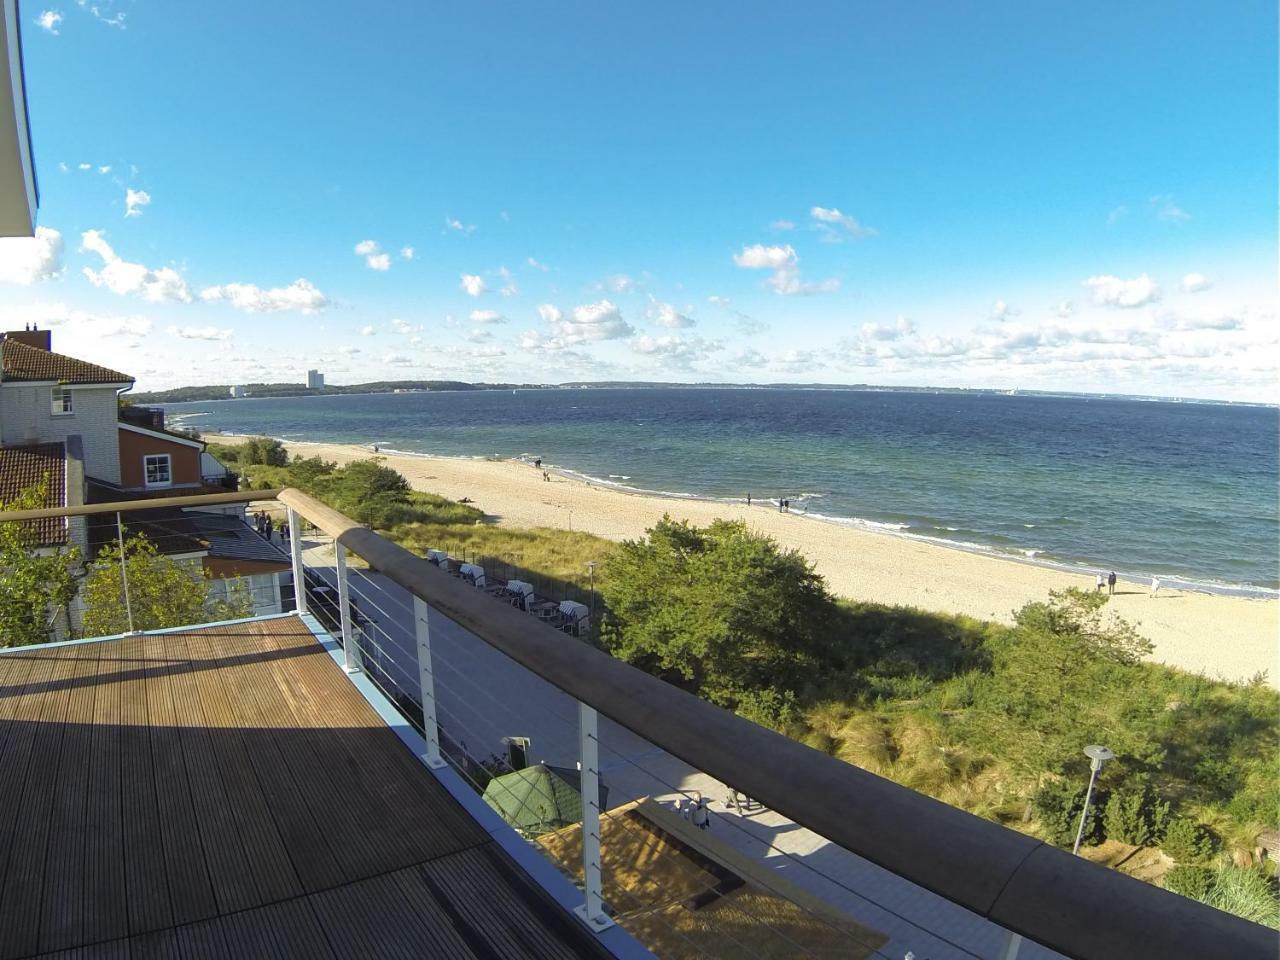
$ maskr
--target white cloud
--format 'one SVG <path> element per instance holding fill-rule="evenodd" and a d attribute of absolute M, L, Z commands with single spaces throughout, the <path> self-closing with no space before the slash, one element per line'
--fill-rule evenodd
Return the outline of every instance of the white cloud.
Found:
<path fill-rule="evenodd" d="M 300 278 L 285 287 L 264 289 L 253 284 L 235 283 L 206 288 L 201 291 L 200 298 L 207 302 L 227 301 L 233 308 L 252 313 L 296 310 L 308 315 L 323 310 L 328 304 L 328 298 L 308 280 Z"/>
<path fill-rule="evenodd" d="M 125 217 L 137 217 L 142 215 L 143 209 L 151 204 L 152 199 L 148 192 L 126 188 L 126 208 Z"/>
<path fill-rule="evenodd" d="M 519 287 L 517 282 L 512 273 L 504 265 L 498 269 L 499 276 L 505 281 L 498 291 L 502 297 L 511 297 L 519 294 Z"/>
<path fill-rule="evenodd" d="M 52 228 L 37 226 L 33 237 L 16 237 L 0 238 L 0 282 L 26 285 L 60 276 L 62 269 L 63 238 L 60 232 Z"/>
<path fill-rule="evenodd" d="M 527 264 L 531 267 L 544 273 L 549 271 L 549 266 L 540 262 L 531 256 L 527 258 Z"/>
<path fill-rule="evenodd" d="M 834 291 L 840 287 L 839 279 L 832 278 L 816 284 L 801 282 L 799 277 L 798 258 L 793 246 L 766 246 L 761 243 L 744 247 L 741 252 L 732 256 L 736 265 L 745 269 L 767 269 L 773 272 L 767 282 L 778 295 L 800 295 Z"/>
<path fill-rule="evenodd" d="M 1092 290 L 1094 303 L 1101 305 L 1122 308 L 1135 308 L 1159 301 L 1162 295 L 1158 283 L 1145 273 L 1131 280 L 1125 280 L 1111 275 L 1100 275 L 1091 277 L 1083 281 L 1082 285 Z"/>
<path fill-rule="evenodd" d="M 1075 304 L 1070 300 L 1061 300 L 1055 309 L 1056 315 L 1061 318 L 1066 318 L 1071 316 L 1075 310 Z"/>
<path fill-rule="evenodd" d="M 90 163 L 83 162 L 78 164 L 78 169 L 81 171 L 88 171 L 92 169 L 93 165 Z"/>
<path fill-rule="evenodd" d="M 639 281 L 629 275 L 623 274 L 617 274 L 609 277 L 597 285 L 602 288 L 606 288 L 615 293 L 629 293 L 635 291 L 639 285 Z"/>
<path fill-rule="evenodd" d="M 416 256 L 415 248 L 411 246 L 405 246 L 400 249 L 400 256 L 405 260 L 413 260 Z"/>
<path fill-rule="evenodd" d="M 651 296 L 647 315 L 656 325 L 669 328 L 687 328 L 695 325 L 695 321 L 686 315 L 680 313 L 674 305 L 662 302 Z"/>
<path fill-rule="evenodd" d="M 220 328 L 213 326 L 196 327 L 186 326 L 181 327 L 172 326 L 168 328 L 169 333 L 183 339 L 192 339 L 210 341 L 227 341 L 233 336 L 233 330 L 229 328 Z"/>
<path fill-rule="evenodd" d="M 446 229 L 467 234 L 473 233 L 476 229 L 476 225 L 468 225 L 457 219 L 446 216 L 445 221 Z"/>
<path fill-rule="evenodd" d="M 1020 313 L 1019 309 L 1012 306 L 1002 299 L 998 299 L 993 305 L 990 314 L 991 319 L 1000 322 L 1004 321 Z"/>
<path fill-rule="evenodd" d="M 375 336 L 377 331 L 375 327 L 372 324 L 363 326 L 358 332 L 362 336 Z"/>
<path fill-rule="evenodd" d="M 760 368 L 766 366 L 768 362 L 767 358 L 757 350 L 751 348 L 747 348 L 739 351 L 733 356 L 732 360 L 735 366 L 746 368 Z"/>
<path fill-rule="evenodd" d="M 915 325 L 911 319 L 903 315 L 899 315 L 892 324 L 884 323 L 864 323 L 859 331 L 864 340 L 892 341 L 915 334 Z"/>
<path fill-rule="evenodd" d="M 412 333 L 414 329 L 408 322 L 398 318 L 394 318 L 389 322 L 394 331 L 400 334 L 405 335 Z"/>
<path fill-rule="evenodd" d="M 1171 195 L 1155 195 L 1150 198 L 1149 202 L 1152 210 L 1157 219 L 1168 222 L 1184 222 L 1191 219 L 1191 215 L 1179 206 Z"/>
<path fill-rule="evenodd" d="M 59 35 L 59 27 L 64 20 L 64 16 L 61 12 L 50 9 L 44 11 L 35 19 L 34 23 L 39 27 L 56 36 Z"/>
<path fill-rule="evenodd" d="M 1237 330 L 1244 327 L 1243 318 L 1229 313 L 1218 313 L 1203 315 L 1177 318 L 1174 323 L 1174 329 L 1181 331 L 1210 330 Z"/>
<path fill-rule="evenodd" d="M 551 304 L 540 305 L 538 311 L 543 320 L 551 325 L 557 341 L 561 345 L 621 339 L 631 336 L 635 333 L 634 328 L 624 320 L 620 309 L 609 300 L 605 299 L 594 303 L 578 305 L 567 319 L 559 308 Z"/>
<path fill-rule="evenodd" d="M 473 310 L 469 315 L 470 322 L 481 324 L 499 324 L 507 322 L 506 318 L 497 312 L 492 310 Z"/>
<path fill-rule="evenodd" d="M 475 343 L 483 343 L 491 340 L 493 336 L 491 331 L 480 329 L 476 329 L 471 331 L 466 335 L 465 339 L 470 342 Z"/>
<path fill-rule="evenodd" d="M 834 241 L 842 238 L 838 228 L 842 228 L 851 238 L 858 239 L 877 235 L 876 229 L 862 225 L 855 217 L 843 213 L 838 209 L 815 206 L 810 209 L 810 215 L 824 235 L 824 239 Z"/>
<path fill-rule="evenodd" d="M 488 288 L 486 282 L 482 276 L 478 275 L 474 275 L 462 274 L 460 278 L 460 286 L 467 294 L 473 297 L 480 297 Z"/>
<path fill-rule="evenodd" d="M 1106 221 L 1108 226 L 1112 226 L 1128 215 L 1128 208 L 1123 204 L 1112 209 L 1109 213 Z"/>
<path fill-rule="evenodd" d="M 1203 274 L 1196 272 L 1185 274 L 1180 283 L 1180 286 L 1183 292 L 1190 293 L 1195 293 L 1207 290 L 1213 285 L 1210 279 Z"/>
<path fill-rule="evenodd" d="M 175 269 L 168 267 L 150 269 L 140 263 L 125 261 L 117 255 L 98 230 L 88 230 L 81 234 L 81 252 L 94 253 L 101 257 L 103 265 L 99 271 L 86 266 L 82 272 L 91 284 L 120 295 L 137 295 L 150 302 L 176 302 L 189 303 L 193 299 L 185 280 Z"/>
<path fill-rule="evenodd" d="M 730 298 L 717 295 L 711 295 L 707 297 L 707 302 L 718 306 L 727 307 L 729 306 L 731 302 Z"/>
<path fill-rule="evenodd" d="M 389 352 L 380 357 L 383 364 L 394 366 L 411 366 L 414 362 L 412 358 L 403 354 Z"/>
<path fill-rule="evenodd" d="M 98 168 L 98 172 L 103 175 L 109 174 L 113 168 L 109 165 L 100 165 Z"/>
<path fill-rule="evenodd" d="M 778 369 L 788 372 L 797 373 L 824 367 L 825 365 L 819 356 L 813 350 L 789 350 L 775 361 L 775 365 Z"/>
<path fill-rule="evenodd" d="M 382 252 L 379 244 L 373 240 L 365 240 L 356 244 L 353 250 L 356 255 L 364 257 L 367 267 L 373 270 L 382 272 L 390 269 L 391 263 L 390 255 Z"/>
<path fill-rule="evenodd" d="M 86 10 L 96 19 L 105 25 L 123 30 L 126 29 L 126 14 L 122 12 L 112 15 L 105 13 L 99 5 L 88 0 L 76 0 L 79 7 Z"/>
<path fill-rule="evenodd" d="M 714 353 L 723 349 L 721 342 L 696 338 L 686 338 L 675 335 L 667 335 L 655 337 L 643 335 L 631 341 L 632 349 L 637 353 L 650 358 L 679 367 L 688 367 L 693 364 L 707 359 Z"/>
<path fill-rule="evenodd" d="M 473 358 L 483 360 L 505 356 L 506 352 L 499 346 L 486 346 L 478 347 L 470 351 L 469 355 Z"/>
<path fill-rule="evenodd" d="M 778 219 L 773 221 L 769 225 L 770 229 L 780 231 L 790 231 L 795 229 L 796 225 L 793 221 L 785 219 Z"/>
<path fill-rule="evenodd" d="M 349 345 L 343 345 L 338 347 L 339 353 L 349 356 L 361 353 L 360 348 Z"/>

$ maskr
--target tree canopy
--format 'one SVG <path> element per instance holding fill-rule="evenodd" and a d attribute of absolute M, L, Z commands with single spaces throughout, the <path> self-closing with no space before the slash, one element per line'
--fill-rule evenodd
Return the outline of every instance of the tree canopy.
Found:
<path fill-rule="evenodd" d="M 625 542 L 610 562 L 602 592 L 608 612 L 602 636 L 611 653 L 693 690 L 713 702 L 776 714 L 785 712 L 824 647 L 834 605 L 822 581 L 799 552 L 781 549 L 771 538 L 749 531 L 744 523 L 719 520 L 702 529 L 667 516 L 642 539 Z M 767 691 L 768 703 L 758 702 Z"/>
<path fill-rule="evenodd" d="M 249 616 L 252 612 L 252 602 L 246 589 L 223 600 L 211 596 L 211 584 L 202 569 L 185 567 L 160 553 L 146 537 L 139 534 L 126 538 L 124 545 L 125 568 L 128 582 L 128 595 L 126 600 L 119 545 L 114 543 L 100 551 L 85 579 L 82 596 L 85 606 L 83 633 L 87 636 L 107 636 L 133 630 L 153 630 Z"/>
<path fill-rule="evenodd" d="M 75 594 L 81 552 L 74 546 L 66 550 L 42 554 L 34 550 L 28 528 L 20 523 L 1 523 L 0 528 L 0 646 L 20 646 L 48 642 L 53 639 L 52 622 L 58 611 L 67 607 Z M 23 491 L 12 501 L 0 504 L 0 511 L 38 509 L 46 504 L 47 476 L 41 484 Z"/>

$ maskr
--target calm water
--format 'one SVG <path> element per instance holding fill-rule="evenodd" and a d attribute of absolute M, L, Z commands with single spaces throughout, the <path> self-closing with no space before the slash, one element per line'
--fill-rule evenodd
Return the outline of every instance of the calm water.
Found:
<path fill-rule="evenodd" d="M 377 444 L 384 450 L 466 456 L 532 457 L 605 482 L 676 495 L 724 498 L 788 496 L 811 516 L 939 540 L 1042 562 L 1108 569 L 1136 576 L 1161 576 L 1220 587 L 1280 588 L 1277 443 L 1280 411 L 1269 408 L 1065 398 L 787 390 L 633 390 L 621 389 L 413 394 L 245 400 L 169 405 L 190 427 L 301 440 Z"/>

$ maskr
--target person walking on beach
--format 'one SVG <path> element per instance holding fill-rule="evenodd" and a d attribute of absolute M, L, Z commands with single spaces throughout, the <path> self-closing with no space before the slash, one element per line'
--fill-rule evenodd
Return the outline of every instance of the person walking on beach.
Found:
<path fill-rule="evenodd" d="M 1096 577 L 1096 592 L 1101 593 L 1103 589 L 1105 581 L 1104 576 L 1100 571 Z"/>
<path fill-rule="evenodd" d="M 541 458 L 535 458 L 534 463 L 535 469 L 541 470 L 542 462 Z"/>
<path fill-rule="evenodd" d="M 780 495 L 777 500 L 779 512 L 783 512 L 784 508 L 785 502 Z"/>
<path fill-rule="evenodd" d="M 1114 595 L 1117 578 L 1115 571 L 1111 571 L 1107 577 L 1108 589 L 1108 595 Z"/>
<path fill-rule="evenodd" d="M 746 497 L 746 503 L 749 508 L 752 503 L 752 497 L 749 492 Z"/>
<path fill-rule="evenodd" d="M 1150 597 L 1155 599 L 1162 584 L 1158 577 L 1153 577 L 1151 581 L 1150 590 Z"/>

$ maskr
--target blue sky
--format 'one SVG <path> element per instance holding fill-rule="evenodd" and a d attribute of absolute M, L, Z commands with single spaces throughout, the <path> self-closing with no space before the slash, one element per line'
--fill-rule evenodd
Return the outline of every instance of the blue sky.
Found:
<path fill-rule="evenodd" d="M 31 320 L 55 325 L 56 346 L 134 372 L 142 389 L 191 383 L 290 379 L 319 366 L 333 382 L 432 377 L 549 382 L 576 379 L 788 381 L 1088 389 L 1276 400 L 1276 15 L 1271 3 L 943 4 L 438 4 L 163 4 L 153 0 L 47 0 L 22 6 L 28 92 L 41 192 L 40 237 L 0 242 L 0 309 L 8 326 Z"/>

